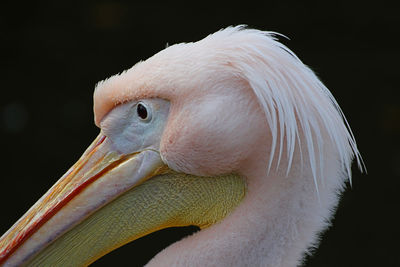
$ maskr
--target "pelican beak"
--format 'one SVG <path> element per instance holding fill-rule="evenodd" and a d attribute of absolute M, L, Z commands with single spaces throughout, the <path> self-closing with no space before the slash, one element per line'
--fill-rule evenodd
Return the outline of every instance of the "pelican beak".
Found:
<path fill-rule="evenodd" d="M 213 177 L 199 177 L 173 172 L 164 165 L 157 150 L 147 149 L 129 154 L 123 154 L 113 149 L 112 143 L 101 133 L 80 158 L 62 178 L 8 231 L 0 238 L 0 266 L 86 266 L 112 250 L 140 237 L 163 228 L 174 226 L 196 225 L 206 227 L 225 217 L 241 200 L 245 193 L 245 184 L 241 177 L 231 174 L 217 178 Z"/>
<path fill-rule="evenodd" d="M 75 164 L 70 169 L 0 240 L 0 265 L 7 260 L 7 265 L 13 266 L 28 262 L 35 255 L 67 231 L 82 221 L 97 210 L 131 188 L 136 186 L 151 177 L 161 172 L 163 164 L 158 153 L 151 150 L 141 151 L 126 155 L 113 151 L 110 144 L 105 136 L 100 134 Z"/>

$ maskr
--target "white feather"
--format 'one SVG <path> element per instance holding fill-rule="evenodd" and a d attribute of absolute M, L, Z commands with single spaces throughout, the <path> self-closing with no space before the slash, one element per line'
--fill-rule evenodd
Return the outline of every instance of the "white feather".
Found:
<path fill-rule="evenodd" d="M 352 132 L 344 115 L 335 99 L 328 89 L 318 78 L 313 71 L 304 64 L 288 47 L 276 40 L 280 34 L 273 32 L 246 29 L 242 26 L 230 27 L 208 36 L 205 40 L 214 38 L 218 40 L 228 39 L 232 41 L 233 39 L 253 40 L 234 45 L 253 57 L 246 60 L 235 60 L 236 66 L 244 77 L 248 81 L 264 111 L 272 135 L 271 152 L 268 166 L 270 170 L 276 152 L 278 155 L 277 168 L 279 168 L 285 140 L 287 148 L 287 174 L 290 169 L 296 144 L 300 146 L 299 137 L 301 130 L 305 140 L 307 151 L 303 151 L 307 156 L 313 176 L 316 190 L 324 172 L 323 160 L 320 158 L 323 154 L 324 141 L 321 132 L 327 133 L 338 152 L 342 167 L 351 182 L 351 161 L 355 157 L 360 169 L 363 169 L 363 163 Z M 235 54 L 241 56 L 241 52 Z"/>

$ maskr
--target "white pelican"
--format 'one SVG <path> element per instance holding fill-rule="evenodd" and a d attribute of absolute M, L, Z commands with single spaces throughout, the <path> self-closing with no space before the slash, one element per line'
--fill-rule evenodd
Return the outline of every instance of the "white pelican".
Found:
<path fill-rule="evenodd" d="M 274 33 L 248 29 L 238 26 L 224 29 L 197 42 L 173 45 L 127 70 L 97 84 L 94 94 L 95 123 L 101 130 L 99 135 L 79 160 L 0 240 L 0 266 L 86 266 L 112 250 L 149 233 L 172 226 L 198 225 L 202 230 L 169 246 L 154 257 L 147 266 L 295 266 L 300 264 L 305 252 L 318 243 L 318 236 L 328 225 L 350 172 L 351 161 L 355 157 L 360 165 L 360 158 L 355 141 L 337 102 L 312 71 L 307 67 L 285 46 L 277 41 Z"/>

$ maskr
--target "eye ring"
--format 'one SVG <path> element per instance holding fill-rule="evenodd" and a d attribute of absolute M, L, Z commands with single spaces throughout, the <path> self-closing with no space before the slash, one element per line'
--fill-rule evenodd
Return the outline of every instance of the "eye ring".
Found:
<path fill-rule="evenodd" d="M 139 118 L 143 121 L 149 121 L 150 119 L 150 115 L 147 107 L 141 102 L 137 103 L 136 112 Z"/>

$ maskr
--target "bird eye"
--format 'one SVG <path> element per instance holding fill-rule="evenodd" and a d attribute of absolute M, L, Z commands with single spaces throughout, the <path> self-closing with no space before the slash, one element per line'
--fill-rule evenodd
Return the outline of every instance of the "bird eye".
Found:
<path fill-rule="evenodd" d="M 147 109 L 142 103 L 138 103 L 137 106 L 137 110 L 136 108 L 137 114 L 138 115 L 140 119 L 145 120 L 147 120 L 149 117 Z"/>

